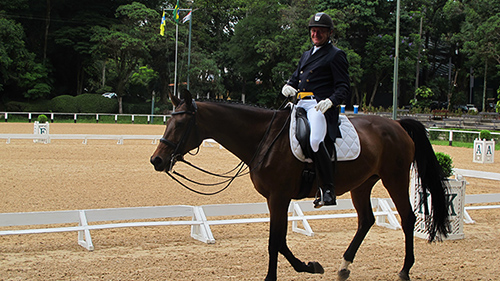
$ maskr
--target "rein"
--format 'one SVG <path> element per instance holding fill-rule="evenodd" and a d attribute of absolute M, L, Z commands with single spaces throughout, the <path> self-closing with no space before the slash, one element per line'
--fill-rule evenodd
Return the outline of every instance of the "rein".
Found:
<path fill-rule="evenodd" d="M 248 169 L 251 163 L 256 159 L 264 144 L 265 139 L 267 139 L 276 116 L 277 112 L 275 111 L 270 123 L 265 132 L 254 154 L 247 167 L 245 165 L 243 161 L 242 161 L 234 168 L 229 171 L 222 174 L 218 174 L 208 171 L 193 164 L 185 160 L 181 154 L 186 142 L 195 123 L 195 116 L 197 108 L 193 99 L 193 104 L 196 110 L 192 111 L 183 111 L 172 113 L 172 115 L 187 114 L 192 114 L 188 127 L 181 138 L 181 140 L 176 144 L 162 137 L 159 142 L 175 148 L 173 153 L 171 155 L 171 163 L 170 167 L 166 172 L 172 179 L 185 188 L 195 193 L 202 195 L 215 195 L 227 189 L 236 178 L 246 175 L 261 165 L 270 150 L 286 127 L 291 116 L 289 115 L 283 126 L 271 143 L 265 152 L 262 158 L 253 169 L 251 169 L 245 173 L 242 173 L 244 169 Z M 170 172 L 176 162 L 183 162 L 192 167 L 206 174 L 217 177 L 225 178 L 226 179 L 218 183 L 202 183 L 192 180 L 174 170 L 171 174 Z M 175 175 L 191 183 L 203 186 L 215 186 L 223 184 L 227 184 L 222 188 L 214 192 L 202 192 L 189 187 L 174 176 Z M 232 176 L 226 175 L 236 170 L 238 171 Z"/>

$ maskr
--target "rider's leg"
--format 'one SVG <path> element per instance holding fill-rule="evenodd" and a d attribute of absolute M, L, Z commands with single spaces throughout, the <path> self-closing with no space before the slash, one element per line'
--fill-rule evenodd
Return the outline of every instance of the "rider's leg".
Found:
<path fill-rule="evenodd" d="M 336 200 L 333 175 L 334 173 L 334 166 L 332 162 L 331 157 L 326 148 L 324 141 L 327 131 L 327 126 L 325 116 L 319 111 L 313 108 L 308 111 L 308 117 L 311 128 L 311 133 L 310 140 L 312 149 L 314 153 L 313 158 L 321 183 L 323 190 L 322 196 L 314 201 L 315 208 L 318 208 L 324 205 L 336 205 Z"/>

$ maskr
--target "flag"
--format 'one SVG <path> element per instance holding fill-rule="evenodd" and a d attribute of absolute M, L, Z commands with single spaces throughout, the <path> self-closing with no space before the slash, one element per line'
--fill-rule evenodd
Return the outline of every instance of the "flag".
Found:
<path fill-rule="evenodd" d="M 177 0 L 177 3 L 174 9 L 173 13 L 173 17 L 174 21 L 178 24 L 179 20 L 179 12 L 178 14 L 179 6 L 179 0 Z"/>
<path fill-rule="evenodd" d="M 190 20 L 191 20 L 191 18 L 192 14 L 191 16 L 192 11 L 191 11 L 182 19 L 182 23 L 184 23 Z"/>
<path fill-rule="evenodd" d="M 161 20 L 160 31 L 160 35 L 163 36 L 164 36 L 165 26 L 165 11 L 163 11 L 163 15 Z"/>

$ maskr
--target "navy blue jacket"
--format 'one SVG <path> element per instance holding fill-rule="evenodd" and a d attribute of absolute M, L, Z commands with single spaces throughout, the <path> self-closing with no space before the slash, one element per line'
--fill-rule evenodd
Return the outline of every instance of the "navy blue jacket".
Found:
<path fill-rule="evenodd" d="M 328 135 L 333 140 L 341 135 L 338 128 L 339 110 L 340 104 L 347 100 L 350 95 L 350 81 L 348 71 L 348 62 L 345 52 L 331 44 L 327 44 L 318 50 L 311 56 L 313 48 L 303 53 L 296 70 L 289 79 L 288 84 L 296 89 L 300 92 L 313 92 L 315 98 L 318 102 L 324 99 L 328 98 L 333 102 L 333 106 L 325 114 L 328 126 Z"/>

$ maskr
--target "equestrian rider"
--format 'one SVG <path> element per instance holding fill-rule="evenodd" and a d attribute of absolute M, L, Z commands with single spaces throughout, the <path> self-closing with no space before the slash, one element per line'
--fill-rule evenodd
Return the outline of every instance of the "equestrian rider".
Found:
<path fill-rule="evenodd" d="M 317 209 L 324 205 L 336 205 L 336 197 L 334 187 L 334 165 L 324 143 L 326 134 L 334 142 L 337 137 L 341 137 L 338 125 L 340 104 L 345 101 L 350 94 L 350 81 L 348 71 L 348 62 L 345 52 L 333 45 L 330 39 L 333 33 L 333 22 L 330 16 L 324 13 L 316 13 L 309 21 L 310 36 L 313 44 L 313 48 L 303 53 L 296 70 L 282 89 L 282 94 L 288 98 L 297 95 L 298 101 L 297 106 L 302 107 L 307 111 L 307 115 L 310 125 L 310 144 L 314 153 L 313 158 L 319 178 L 322 183 L 322 195 L 313 202 Z"/>

